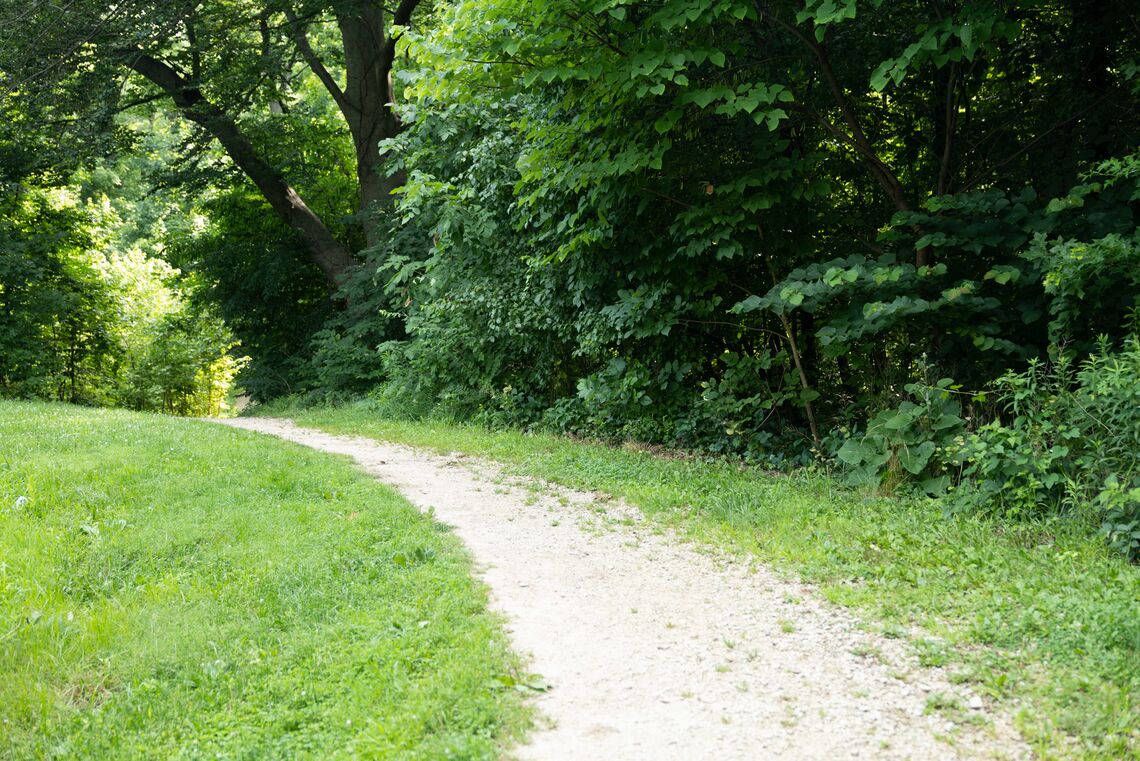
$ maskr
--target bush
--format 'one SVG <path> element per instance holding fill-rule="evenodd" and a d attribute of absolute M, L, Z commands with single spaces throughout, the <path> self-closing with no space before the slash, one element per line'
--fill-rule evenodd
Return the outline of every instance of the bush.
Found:
<path fill-rule="evenodd" d="M 952 379 L 942 378 L 933 385 L 922 383 L 906 384 L 905 389 L 911 398 L 903 401 L 896 407 L 882 411 L 868 422 L 866 430 L 861 435 L 848 438 L 836 454 L 837 458 L 852 469 L 853 476 L 860 481 L 874 481 L 891 489 L 905 482 L 915 482 L 927 493 L 935 494 L 943 492 L 949 485 L 951 478 L 950 462 L 946 455 L 965 428 Z"/>
<path fill-rule="evenodd" d="M 1060 355 L 1051 367 L 1035 362 L 1023 373 L 1008 373 L 997 382 L 1000 398 L 1012 419 L 1007 423 L 997 419 L 966 438 L 960 451 L 963 482 L 950 501 L 952 511 L 992 511 L 1012 517 L 1057 513 L 1096 523 L 1112 547 L 1134 560 L 1140 558 L 1140 337 L 1133 335 L 1116 351 L 1102 338 L 1096 351 L 1075 370 L 1072 360 Z"/>
<path fill-rule="evenodd" d="M 131 356 L 124 378 L 120 401 L 123 405 L 133 409 L 187 416 L 219 415 L 227 409 L 226 401 L 236 376 L 249 360 L 245 357 L 237 358 L 231 353 L 238 345 L 225 325 L 215 316 L 184 305 L 181 309 L 165 315 L 152 325 L 149 343 L 135 356 Z"/>

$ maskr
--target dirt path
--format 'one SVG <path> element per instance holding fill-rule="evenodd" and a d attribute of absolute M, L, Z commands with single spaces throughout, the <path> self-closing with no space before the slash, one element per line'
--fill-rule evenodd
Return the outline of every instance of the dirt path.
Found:
<path fill-rule="evenodd" d="M 334 436 L 297 427 L 285 420 L 246 418 L 223 422 L 354 458 L 363 469 L 400 490 L 411 501 L 453 527 L 473 554 L 501 612 L 507 616 L 516 649 L 533 656 L 532 667 L 553 687 L 537 699 L 548 721 L 516 755 L 524 760 L 675 761 L 754 759 L 871 759 L 1029 758 L 1028 752 L 1005 717 L 990 715 L 980 698 L 948 682 L 941 671 L 917 668 L 902 642 L 862 633 L 847 612 L 819 600 L 809 588 L 781 579 L 763 567 L 709 555 L 662 532 L 626 505 L 521 479 L 504 479 L 491 464 L 457 456 L 445 457 L 366 439 Z M 952 715 L 924 710 L 937 695 L 957 696 L 962 708 Z"/>

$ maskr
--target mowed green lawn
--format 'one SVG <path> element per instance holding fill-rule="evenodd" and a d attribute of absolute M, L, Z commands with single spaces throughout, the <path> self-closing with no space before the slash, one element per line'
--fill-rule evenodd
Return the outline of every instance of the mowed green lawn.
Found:
<path fill-rule="evenodd" d="M 234 759 L 353 758 L 490 759 L 525 727 L 529 715 L 513 685 L 518 665 L 457 540 L 390 490 L 353 470 L 346 462 L 277 441 L 203 422 L 49 405 L 0 402 L 0 758 L 227 758 Z"/>

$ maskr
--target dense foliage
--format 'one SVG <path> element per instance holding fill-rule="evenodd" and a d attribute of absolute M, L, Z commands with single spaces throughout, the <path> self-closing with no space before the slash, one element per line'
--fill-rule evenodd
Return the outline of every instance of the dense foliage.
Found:
<path fill-rule="evenodd" d="M 675 2 L 501 2 L 446 5 L 436 31 L 418 35 L 407 47 L 424 68 L 406 75 L 416 99 L 403 113 L 413 126 L 393 144 L 410 171 L 400 208 L 434 242 L 425 255 L 401 250 L 388 258 L 389 288 L 404 295 L 410 340 L 386 347 L 390 384 L 488 419 L 726 452 L 774 463 L 834 452 L 862 478 L 894 487 L 912 481 L 937 494 L 965 478 L 964 493 L 1007 493 L 1024 474 L 990 454 L 991 473 L 962 465 L 964 436 L 999 435 L 1010 371 L 1082 365 L 1056 392 L 1094 395 L 1111 367 L 1125 387 L 1137 378 L 1127 359 L 1140 293 L 1137 227 L 1138 59 L 1140 40 L 1119 4 L 1029 2 L 1002 4 Z M 1091 427 L 1130 437 L 1138 421 L 1125 400 L 1112 420 L 1090 408 L 1079 430 L 1088 458 L 1037 441 L 1094 487 L 1033 493 L 1031 508 L 1094 516 L 1125 550 L 1137 528 L 1135 451 L 1086 471 L 1099 445 Z M 1009 420 L 1012 426 L 1044 426 L 1053 413 L 1043 405 Z"/>
<path fill-rule="evenodd" d="M 224 410 L 232 381 L 244 361 L 232 351 L 237 345 L 230 330 L 212 311 L 192 299 L 197 286 L 162 258 L 164 239 L 178 236 L 192 221 L 187 209 L 150 185 L 146 170 L 156 157 L 145 150 L 113 164 L 102 162 L 61 180 L 33 173 L 0 187 L 0 394 L 6 397 L 52 399 L 84 404 L 115 405 L 180 414 L 216 414 Z"/>
<path fill-rule="evenodd" d="M 999 511 L 1011 516 L 1061 511 L 1100 526 L 1114 546 L 1135 555 L 1140 521 L 1132 401 L 1140 263 L 1140 33 L 1126 3 L 1061 0 L 926 3 L 873 0 L 544 0 L 458 0 L 396 6 L 350 1 L 160 5 L 133 0 L 113 14 L 97 3 L 77 3 L 66 25 L 0 2 L 0 17 L 24 32 L 0 57 L 7 92 L 2 105 L 28 136 L 55 117 L 87 155 L 133 155 L 113 112 L 175 114 L 188 126 L 165 168 L 165 183 L 194 191 L 194 228 L 160 234 L 164 257 L 195 278 L 186 316 L 149 327 L 148 335 L 222 336 L 209 323 L 219 314 L 252 358 L 240 380 L 258 400 L 291 393 L 328 400 L 372 392 L 416 410 L 439 404 L 460 417 L 731 454 L 771 466 L 830 458 L 859 482 L 949 495 L 947 509 Z M 121 361 L 94 289 L 74 285 L 92 281 L 93 243 L 59 210 L 25 199 L 3 229 L 34 257 L 44 298 L 73 300 L 53 337 L 61 369 L 36 371 L 58 390 L 72 363 L 78 389 Z M 5 166 L 59 166 L 54 151 L 37 158 L 14 132 L 4 140 Z M 4 330 L 26 330 L 47 307 L 21 304 Z M 26 393 L 27 381 L 5 369 L 7 393 Z M 132 371 L 133 388 L 148 387 L 159 374 Z"/>

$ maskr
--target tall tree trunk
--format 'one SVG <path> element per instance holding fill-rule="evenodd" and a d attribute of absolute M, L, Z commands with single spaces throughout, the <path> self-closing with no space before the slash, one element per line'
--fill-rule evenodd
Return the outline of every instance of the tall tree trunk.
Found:
<path fill-rule="evenodd" d="M 303 21 L 289 10 L 287 14 L 299 52 L 333 98 L 346 121 L 354 144 L 359 194 L 358 202 L 367 243 L 371 246 L 378 242 L 379 236 L 375 218 L 371 213 L 376 207 L 391 203 L 391 192 L 404 183 L 403 172 L 391 172 L 386 169 L 387 157 L 379 150 L 379 143 L 398 134 L 403 126 L 394 110 L 395 96 L 392 84 L 392 69 L 398 36 L 389 33 L 384 7 L 378 3 L 368 3 L 336 13 L 336 21 L 341 37 L 344 55 L 345 81 L 343 89 L 325 66 L 309 42 Z M 403 27 L 408 23 L 420 0 L 402 0 L 391 15 L 392 25 Z"/>
<path fill-rule="evenodd" d="M 381 7 L 369 7 L 353 15 L 338 14 L 337 21 L 343 43 L 346 74 L 344 94 L 349 106 L 344 114 L 355 146 L 361 211 L 365 214 L 364 227 L 369 246 L 376 242 L 375 226 L 367 216 L 375 205 L 387 202 L 392 186 L 383 166 L 384 160 L 378 147 L 381 140 L 395 136 L 401 126 L 391 106 L 394 100 L 390 81 L 391 59 L 388 54 L 389 42 L 386 34 L 384 12 Z"/>

